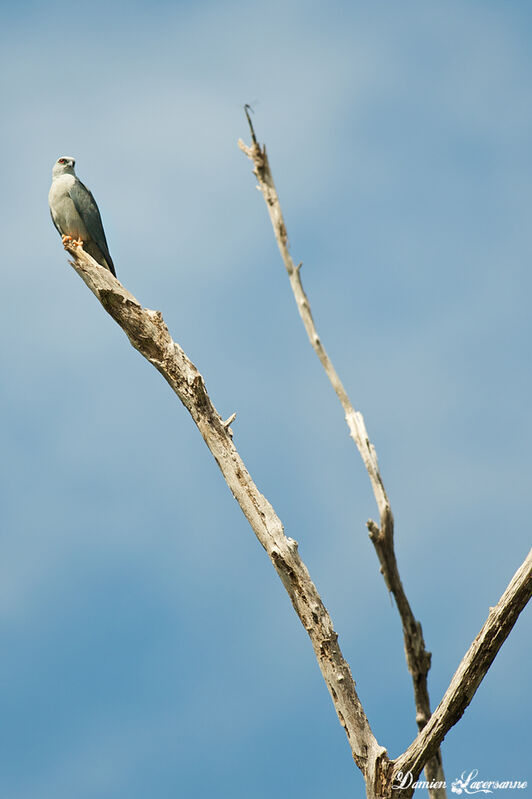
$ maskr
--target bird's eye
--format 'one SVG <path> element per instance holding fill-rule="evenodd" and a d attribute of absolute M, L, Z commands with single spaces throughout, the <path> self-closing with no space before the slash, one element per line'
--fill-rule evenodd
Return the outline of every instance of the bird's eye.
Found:
<path fill-rule="evenodd" d="M 66 159 L 64 158 L 60 158 L 59 160 L 58 158 L 58 163 L 62 164 L 66 163 Z"/>

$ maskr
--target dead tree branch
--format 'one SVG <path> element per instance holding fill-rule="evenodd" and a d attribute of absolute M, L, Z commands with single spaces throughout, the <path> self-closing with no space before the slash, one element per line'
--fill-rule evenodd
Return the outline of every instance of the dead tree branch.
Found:
<path fill-rule="evenodd" d="M 68 244 L 73 267 L 106 310 L 124 331 L 132 345 L 160 372 L 191 415 L 256 536 L 270 558 L 311 641 L 321 671 L 334 704 L 339 720 L 346 733 L 354 760 L 366 779 L 368 796 L 380 798 L 382 776 L 391 772 L 390 760 L 374 736 L 358 696 L 349 666 L 343 657 L 332 621 L 304 564 L 299 555 L 297 542 L 285 535 L 282 523 L 267 500 L 259 491 L 248 472 L 233 443 L 229 425 L 233 416 L 224 422 L 209 398 L 202 376 L 181 348 L 171 337 L 160 312 L 146 309 L 105 269 L 99 266 L 83 249 Z"/>
<path fill-rule="evenodd" d="M 410 772 L 418 774 L 426 761 L 440 745 L 450 728 L 457 723 L 470 703 L 477 689 L 522 611 L 532 595 L 532 549 L 512 579 L 496 606 L 491 608 L 486 621 L 461 662 L 442 700 L 423 729 L 404 754 L 394 761 L 394 775 Z"/>
<path fill-rule="evenodd" d="M 131 343 L 162 375 L 189 412 L 256 536 L 270 558 L 310 639 L 321 671 L 341 724 L 345 730 L 354 760 L 365 777 L 367 799 L 409 799 L 414 791 L 410 788 L 394 789 L 408 771 L 416 781 L 420 771 L 439 746 L 447 732 L 460 718 L 532 593 L 532 551 L 516 574 L 496 607 L 491 609 L 487 620 L 461 664 L 438 708 L 406 752 L 391 762 L 384 748 L 377 742 L 358 696 L 349 666 L 342 655 L 332 621 L 298 552 L 297 542 L 285 535 L 282 524 L 270 504 L 255 485 L 233 443 L 229 425 L 232 417 L 224 422 L 211 401 L 200 373 L 181 348 L 171 337 L 160 312 L 146 309 L 105 269 L 97 264 L 82 248 L 69 243 L 66 248 L 71 256 L 73 267 L 105 309 L 125 332 Z"/>
<path fill-rule="evenodd" d="M 287 231 L 278 195 L 274 182 L 265 146 L 260 147 L 246 105 L 245 110 L 251 133 L 252 143 L 249 148 L 240 140 L 239 147 L 250 159 L 254 166 L 253 172 L 257 179 L 266 204 L 279 250 L 285 266 L 298 309 L 310 342 L 343 408 L 349 432 L 357 447 L 369 476 L 379 512 L 380 525 L 371 520 L 367 523 L 370 538 L 375 548 L 386 585 L 394 596 L 402 624 L 405 654 L 408 668 L 412 678 L 418 729 L 422 730 L 431 714 L 427 678 L 432 656 L 426 649 L 420 622 L 416 620 L 405 593 L 399 573 L 394 546 L 394 520 L 390 504 L 380 472 L 375 448 L 370 440 L 362 414 L 354 408 L 316 329 L 308 298 L 302 284 L 300 270 L 301 264 L 295 265 L 290 254 Z M 428 782 L 444 782 L 444 775 L 440 752 L 436 751 L 425 769 Z M 429 790 L 430 799 L 446 799 L 445 789 L 435 788 Z"/>

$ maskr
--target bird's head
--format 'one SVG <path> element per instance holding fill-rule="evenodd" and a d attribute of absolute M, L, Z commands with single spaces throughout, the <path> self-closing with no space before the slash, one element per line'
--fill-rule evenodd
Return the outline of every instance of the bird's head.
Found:
<path fill-rule="evenodd" d="M 52 173 L 54 178 L 66 174 L 75 175 L 74 169 L 75 165 L 75 159 L 71 157 L 67 156 L 63 156 L 58 159 L 54 165 Z"/>

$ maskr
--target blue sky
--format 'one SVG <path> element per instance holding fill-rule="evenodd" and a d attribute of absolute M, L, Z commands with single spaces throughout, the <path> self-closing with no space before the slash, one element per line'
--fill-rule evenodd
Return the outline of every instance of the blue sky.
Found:
<path fill-rule="evenodd" d="M 267 144 L 288 227 L 294 260 L 300 261 L 319 331 L 373 438 L 396 519 L 397 550 L 405 586 L 434 658 L 429 682 L 433 706 L 438 702 L 460 660 L 528 550 L 532 436 L 530 416 L 532 108 L 531 14 L 529 4 L 482 2 L 233 2 L 163 3 L 23 4 L 1 12 L 3 186 L 2 438 L 0 598 L 2 738 L 0 748 L 0 799 L 282 797 L 363 796 L 363 788 L 304 632 L 266 556 L 254 538 L 190 419 L 160 377 L 133 349 L 69 266 L 46 207 L 52 164 L 60 154 L 76 156 L 78 173 L 98 199 L 118 277 L 147 307 L 160 309 L 173 335 L 197 365 L 222 416 L 236 411 L 235 442 L 253 476 L 293 536 L 333 618 L 374 732 L 393 757 L 415 736 L 413 702 L 396 611 L 384 588 L 364 522 L 377 514 L 367 478 L 351 443 L 339 407 L 305 338 L 249 163 L 237 147 L 237 138 L 249 139 L 241 105 L 253 103 L 257 135 Z M 524 613 L 443 752 L 448 781 L 476 767 L 483 779 L 531 779 L 529 717 L 530 614 Z"/>

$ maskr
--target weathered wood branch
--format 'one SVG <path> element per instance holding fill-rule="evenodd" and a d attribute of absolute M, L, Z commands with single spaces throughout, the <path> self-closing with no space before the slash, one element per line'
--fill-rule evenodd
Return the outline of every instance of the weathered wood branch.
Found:
<path fill-rule="evenodd" d="M 394 520 L 390 504 L 380 472 L 375 448 L 370 440 L 362 414 L 354 408 L 338 374 L 317 332 L 307 295 L 303 287 L 301 277 L 301 263 L 295 266 L 289 250 L 287 230 L 265 147 L 259 146 L 247 106 L 245 110 L 253 142 L 249 148 L 240 140 L 239 147 L 252 161 L 259 188 L 264 198 L 280 253 L 286 269 L 299 312 L 309 340 L 342 406 L 349 432 L 357 447 L 370 479 L 380 518 L 380 526 L 371 520 L 366 524 L 380 563 L 380 569 L 388 589 L 394 596 L 401 619 L 407 665 L 412 678 L 418 730 L 422 729 L 431 715 L 427 678 L 431 662 L 431 654 L 426 650 L 421 624 L 415 617 L 407 598 L 400 577 L 394 547 Z M 427 780 L 431 782 L 444 782 L 444 775 L 440 751 L 436 751 L 425 769 Z M 429 790 L 430 799 L 445 799 L 446 791 L 442 788 L 433 788 Z"/>
<path fill-rule="evenodd" d="M 394 788 L 408 771 L 416 781 L 422 768 L 435 753 L 447 732 L 460 718 L 532 593 L 532 550 L 516 574 L 496 607 L 491 609 L 486 622 L 464 658 L 439 706 L 406 752 L 391 762 L 384 748 L 377 743 L 359 699 L 349 667 L 341 652 L 331 619 L 298 552 L 297 542 L 285 535 L 282 524 L 270 504 L 255 485 L 233 443 L 230 426 L 235 414 L 223 421 L 209 398 L 202 375 L 170 335 L 160 312 L 146 309 L 105 269 L 101 267 L 82 249 L 69 244 L 66 248 L 72 257 L 72 265 L 106 310 L 125 332 L 131 343 L 163 376 L 189 412 L 218 464 L 227 483 L 258 539 L 270 558 L 310 639 L 320 668 L 340 721 L 346 733 L 353 757 L 364 776 L 368 799 L 410 799 L 413 789 Z"/>
<path fill-rule="evenodd" d="M 299 555 L 297 542 L 285 535 L 282 523 L 267 500 L 258 490 L 234 445 L 229 425 L 234 415 L 224 422 L 209 398 L 202 376 L 181 348 L 171 337 L 160 312 L 146 309 L 105 269 L 101 267 L 81 248 L 67 245 L 73 267 L 106 310 L 124 331 L 132 344 L 162 375 L 189 412 L 217 463 L 229 487 L 258 539 L 270 558 L 311 641 L 319 666 L 335 707 L 339 720 L 346 733 L 353 757 L 365 778 L 369 797 L 381 797 L 383 775 L 391 774 L 391 765 L 384 748 L 379 745 L 372 732 L 356 690 L 349 666 L 343 657 L 332 621 L 304 564 Z"/>
<path fill-rule="evenodd" d="M 394 778 L 397 779 L 399 774 L 411 772 L 415 777 L 420 771 L 427 759 L 440 745 L 450 728 L 457 723 L 470 703 L 477 689 L 525 606 L 532 596 L 532 549 L 527 557 L 515 574 L 496 606 L 491 608 L 485 623 L 462 660 L 444 696 L 425 726 L 404 754 L 394 761 Z"/>

